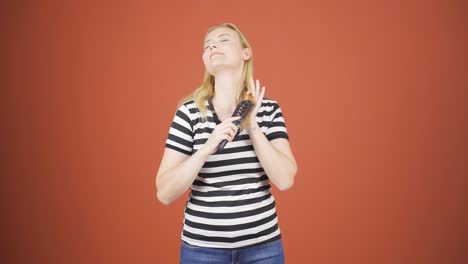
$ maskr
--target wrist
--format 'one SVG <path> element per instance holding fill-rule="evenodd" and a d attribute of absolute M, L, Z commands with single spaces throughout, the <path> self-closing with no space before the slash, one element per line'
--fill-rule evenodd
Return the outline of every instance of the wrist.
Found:
<path fill-rule="evenodd" d="M 254 134 L 252 133 L 256 133 L 260 131 L 261 133 L 261 130 L 257 122 L 253 123 L 255 124 L 249 124 L 251 125 L 247 128 L 246 129 L 249 135 Z"/>

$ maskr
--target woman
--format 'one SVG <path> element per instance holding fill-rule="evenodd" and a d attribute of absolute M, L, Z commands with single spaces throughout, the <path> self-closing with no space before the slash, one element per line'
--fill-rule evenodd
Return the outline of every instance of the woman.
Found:
<path fill-rule="evenodd" d="M 236 26 L 230 23 L 225 23 L 209 29 L 204 40 L 203 60 L 206 70 L 203 84 L 186 98 L 181 100 L 170 129 L 160 167 L 156 179 L 157 196 L 162 203 L 168 205 L 191 188 L 190 196 L 186 204 L 181 241 L 181 263 L 285 263 L 280 230 L 278 224 L 274 198 L 271 192 L 270 180 L 282 191 L 292 187 L 297 168 L 295 160 L 289 145 L 289 140 L 281 109 L 275 100 L 264 98 L 265 87 L 260 88 L 259 80 L 254 83 L 253 76 L 252 51 L 245 37 Z M 251 111 L 239 128 L 231 122 L 240 118 L 231 116 L 239 100 L 250 99 L 254 104 Z M 218 145 L 223 140 L 229 141 L 223 149 L 218 150 Z"/>

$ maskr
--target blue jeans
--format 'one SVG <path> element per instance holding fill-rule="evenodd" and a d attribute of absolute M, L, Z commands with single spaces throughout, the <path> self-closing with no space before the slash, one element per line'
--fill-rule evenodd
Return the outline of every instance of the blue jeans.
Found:
<path fill-rule="evenodd" d="M 180 263 L 183 264 L 256 264 L 284 264 L 284 254 L 282 240 L 279 239 L 268 243 L 250 247 L 238 249 L 227 249 L 209 248 L 196 246 L 181 240 L 181 248 Z"/>

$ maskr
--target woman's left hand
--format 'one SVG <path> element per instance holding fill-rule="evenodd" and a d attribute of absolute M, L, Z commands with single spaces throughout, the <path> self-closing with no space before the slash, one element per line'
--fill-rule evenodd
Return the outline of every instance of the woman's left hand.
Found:
<path fill-rule="evenodd" d="M 245 129 L 250 135 L 251 131 L 253 131 L 259 129 L 260 129 L 256 120 L 257 113 L 262 103 L 265 91 L 265 86 L 263 86 L 260 90 L 260 86 L 259 79 L 258 81 L 257 79 L 255 84 L 253 78 L 251 78 L 250 81 L 250 88 L 248 92 L 247 93 L 252 95 L 254 99 L 253 106 L 254 107 L 251 111 L 249 115 L 249 121 L 250 119 L 249 127 Z"/>

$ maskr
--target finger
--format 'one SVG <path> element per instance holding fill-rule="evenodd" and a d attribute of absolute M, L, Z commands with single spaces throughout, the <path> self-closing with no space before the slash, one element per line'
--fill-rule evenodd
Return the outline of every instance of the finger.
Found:
<path fill-rule="evenodd" d="M 218 129 L 218 132 L 220 135 L 228 133 L 232 130 L 231 126 L 230 126 L 227 124 L 223 126 Z"/>
<path fill-rule="evenodd" d="M 232 117 L 228 118 L 221 123 L 222 124 L 227 124 L 232 123 L 232 122 L 241 118 L 241 116 L 234 116 L 236 117 Z"/>
<path fill-rule="evenodd" d="M 251 89 L 251 94 L 254 101 L 255 99 L 255 95 L 254 86 L 252 86 Z"/>
<path fill-rule="evenodd" d="M 231 131 L 236 132 L 236 131 L 238 128 L 239 127 L 233 124 L 232 122 L 230 127 L 231 129 Z"/>
<path fill-rule="evenodd" d="M 257 80 L 257 95 L 256 93 L 257 99 L 257 103 L 258 101 L 258 97 L 260 94 L 260 80 Z"/>
<path fill-rule="evenodd" d="M 254 111 L 252 112 L 256 112 L 259 108 L 261 105 L 264 95 L 265 91 L 264 86 L 261 91 L 259 91 L 258 95 L 255 100 L 256 100 L 257 103 L 255 104 Z"/>
<path fill-rule="evenodd" d="M 220 128 L 219 130 L 223 132 L 234 129 L 238 126 L 235 123 L 231 122 L 227 122 L 227 121 L 226 119 L 226 123 L 220 124 Z"/>
<path fill-rule="evenodd" d="M 229 134 L 233 133 L 234 130 L 235 132 L 235 126 L 233 127 L 234 126 L 230 126 L 234 124 L 232 124 L 223 128 L 221 131 L 223 134 L 229 133 Z"/>
<path fill-rule="evenodd" d="M 225 139 L 229 142 L 231 142 L 234 138 L 235 133 L 234 135 L 228 132 L 227 132 L 221 136 L 221 139 Z"/>
<path fill-rule="evenodd" d="M 231 130 L 230 133 L 231 138 L 233 141 L 237 133 L 237 129 L 233 129 L 235 130 Z"/>
<path fill-rule="evenodd" d="M 233 130 L 229 130 L 228 133 L 231 139 L 234 138 L 235 135 Z"/>
<path fill-rule="evenodd" d="M 228 122 L 223 125 L 223 130 L 224 128 L 235 129 L 237 126 L 237 124 L 232 122 Z"/>
<path fill-rule="evenodd" d="M 224 127 L 219 129 L 218 128 L 217 133 L 218 137 L 222 137 L 224 135 L 228 133 L 229 129 L 226 127 Z"/>
<path fill-rule="evenodd" d="M 262 101 L 263 98 L 265 93 L 265 86 L 263 86 L 259 96 L 259 101 Z"/>
<path fill-rule="evenodd" d="M 252 94 L 254 99 L 256 98 L 257 91 L 255 83 L 252 77 L 252 88 L 251 86 L 252 90 Z"/>
<path fill-rule="evenodd" d="M 230 128 L 226 128 L 228 129 L 223 133 L 222 138 L 224 138 L 228 140 L 229 141 L 231 141 L 233 137 L 232 130 Z"/>
<path fill-rule="evenodd" d="M 225 135 L 225 133 L 229 133 L 234 129 L 232 127 L 228 125 L 229 126 L 224 127 L 222 131 Z"/>
<path fill-rule="evenodd" d="M 257 102 L 259 102 L 254 109 L 256 113 L 257 110 L 258 112 L 258 110 L 260 107 L 262 103 L 264 96 L 265 92 L 265 88 L 264 86 L 259 94 L 258 99 L 257 97 Z"/>
<path fill-rule="evenodd" d="M 230 137 L 229 134 L 223 134 L 220 139 L 221 139 L 220 142 L 223 140 L 225 140 L 230 141 Z"/>
<path fill-rule="evenodd" d="M 239 126 L 238 125 L 234 125 L 233 123 L 232 129 L 233 127 L 233 132 L 236 133 L 237 133 L 238 129 L 239 131 Z"/>

